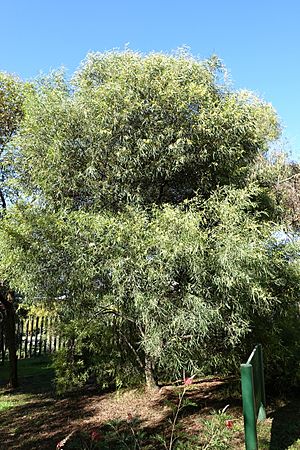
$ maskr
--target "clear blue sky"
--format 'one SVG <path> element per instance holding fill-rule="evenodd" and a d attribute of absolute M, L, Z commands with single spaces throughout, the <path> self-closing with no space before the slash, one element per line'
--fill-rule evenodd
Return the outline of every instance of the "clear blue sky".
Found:
<path fill-rule="evenodd" d="M 275 106 L 284 127 L 284 135 L 288 140 L 293 159 L 300 159 L 300 0 L 181 0 L 26 0 L 0 0 L 1 25 L 0 30 L 0 70 L 16 73 L 22 78 L 28 79 L 63 65 L 72 73 L 89 51 L 105 51 L 116 47 L 123 49 L 128 42 L 131 49 L 143 52 L 158 51 L 171 51 L 182 45 L 189 46 L 193 54 L 205 58 L 214 53 L 220 57 L 230 71 L 235 87 L 253 90 Z"/>

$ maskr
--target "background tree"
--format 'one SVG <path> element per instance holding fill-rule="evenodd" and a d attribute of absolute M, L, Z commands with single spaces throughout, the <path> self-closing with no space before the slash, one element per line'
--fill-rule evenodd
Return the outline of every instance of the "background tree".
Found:
<path fill-rule="evenodd" d="M 111 380 L 118 383 L 134 379 L 143 371 L 150 386 L 158 378 L 177 377 L 183 368 L 204 373 L 229 369 L 259 336 L 268 351 L 277 352 L 279 364 L 284 354 L 279 350 L 286 324 L 298 320 L 297 307 L 299 271 L 296 244 L 278 250 L 272 234 L 274 230 L 273 185 L 253 176 L 254 169 L 268 149 L 269 142 L 278 136 L 279 126 L 273 108 L 248 92 L 235 92 L 222 79 L 222 66 L 216 58 L 201 62 L 182 52 L 172 56 L 153 54 L 145 57 L 129 51 L 89 55 L 69 84 L 59 72 L 39 81 L 26 95 L 22 126 L 11 147 L 11 168 L 16 173 L 17 187 L 23 196 L 7 215 L 1 233 L 2 270 L 18 289 L 31 297 L 58 298 L 64 332 L 74 344 L 58 361 L 62 390 L 66 379 L 81 382 L 93 371 L 104 384 Z M 261 324 L 274 321 L 276 332 L 266 331 Z"/>
<path fill-rule="evenodd" d="M 20 80 L 9 74 L 0 72 L 0 197 L 2 210 L 6 208 L 7 203 L 11 190 L 7 189 L 9 184 L 5 183 L 9 171 L 6 157 L 7 153 L 6 147 L 14 135 L 18 127 L 23 115 L 23 111 L 22 108 L 24 93 L 23 85 Z"/>
<path fill-rule="evenodd" d="M 11 197 L 12 187 L 6 182 L 11 173 L 6 159 L 7 153 L 7 146 L 14 135 L 20 123 L 23 113 L 22 109 L 23 97 L 23 86 L 19 80 L 8 74 L 4 73 L 0 73 L 0 190 L 1 216 L 2 218 L 7 207 L 7 203 Z M 17 362 L 15 336 L 15 306 L 14 302 L 15 298 L 13 291 L 9 289 L 8 285 L 3 278 L 1 282 L 0 301 L 4 314 L 4 331 L 9 353 L 10 368 L 9 383 L 12 387 L 16 387 L 18 383 L 17 374 Z"/>
<path fill-rule="evenodd" d="M 285 221 L 292 227 L 294 231 L 299 232 L 300 218 L 300 171 L 299 164 L 293 163 L 287 164 L 287 170 L 285 176 L 280 177 L 277 182 L 276 186 L 276 190 L 281 199 L 281 200 L 285 214 Z"/>

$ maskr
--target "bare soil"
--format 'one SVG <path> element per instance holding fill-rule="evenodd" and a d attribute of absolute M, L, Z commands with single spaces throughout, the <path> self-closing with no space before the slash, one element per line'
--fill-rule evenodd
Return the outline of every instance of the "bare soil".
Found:
<path fill-rule="evenodd" d="M 97 386 L 91 386 L 68 397 L 58 398 L 52 391 L 38 390 L 42 383 L 35 377 L 28 377 L 22 381 L 22 388 L 14 392 L 0 390 L 0 400 L 17 401 L 15 406 L 0 413 L 0 450 L 48 450 L 56 448 L 57 443 L 69 435 L 74 436 L 80 432 L 92 433 L 93 429 L 105 434 L 108 424 L 114 420 L 128 428 L 128 418 L 134 418 L 140 431 L 146 436 L 165 435 L 167 442 L 170 437 L 172 420 L 183 386 L 168 385 L 156 390 L 134 389 L 102 393 L 97 390 Z M 235 450 L 244 450 L 242 408 L 239 389 L 239 380 L 232 378 L 215 378 L 197 381 L 188 387 L 185 395 L 193 404 L 183 409 L 178 418 L 178 427 L 190 436 L 200 436 L 203 431 L 203 420 L 211 420 L 213 411 L 218 412 L 228 405 L 227 412 L 233 420 L 234 426 L 228 447 L 217 447 Z M 259 448 L 273 450 L 300 449 L 300 401 L 298 396 L 287 400 L 274 401 L 268 412 L 268 419 L 259 427 L 260 443 Z M 139 448 L 162 449 L 162 444 L 154 445 L 150 439 L 150 444 Z M 112 450 L 117 447 L 111 446 Z"/>
<path fill-rule="evenodd" d="M 172 403 L 176 406 L 182 387 L 178 386 L 165 386 L 156 390 L 134 389 L 101 394 L 93 387 L 64 399 L 55 397 L 52 393 L 45 394 L 38 393 L 28 398 L 25 404 L 13 408 L 0 413 L 0 450 L 14 450 L 55 449 L 57 443 L 72 432 L 82 431 L 101 430 L 102 426 L 113 420 L 127 421 L 129 417 L 138 418 L 139 428 L 150 434 L 157 433 L 170 434 L 168 419 L 172 417 L 173 412 Z M 230 380 L 216 378 L 208 381 L 203 380 L 195 383 L 187 390 L 186 395 L 195 405 L 186 409 L 180 419 L 185 429 L 193 433 L 200 431 L 199 416 L 209 416 L 212 410 L 222 409 L 226 404 L 230 404 L 230 413 L 238 417 L 242 414 L 240 402 L 233 398 L 223 398 Z M 11 393 L 2 391 L 5 399 L 5 393 L 11 399 Z"/>

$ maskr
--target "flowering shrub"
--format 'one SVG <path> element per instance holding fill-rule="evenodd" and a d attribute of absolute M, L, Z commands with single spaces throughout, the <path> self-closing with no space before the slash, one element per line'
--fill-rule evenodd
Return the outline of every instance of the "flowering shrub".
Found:
<path fill-rule="evenodd" d="M 217 412 L 213 411 L 211 418 L 202 420 L 202 430 L 200 439 L 201 441 L 201 447 L 199 448 L 204 448 L 206 450 L 228 450 L 231 446 L 233 434 L 233 424 L 234 422 L 226 412 L 229 405 L 227 405 L 224 409 Z"/>

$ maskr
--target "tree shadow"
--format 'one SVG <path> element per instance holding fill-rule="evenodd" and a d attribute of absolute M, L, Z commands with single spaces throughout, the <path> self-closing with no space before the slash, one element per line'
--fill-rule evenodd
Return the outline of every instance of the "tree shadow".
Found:
<path fill-rule="evenodd" d="M 92 415 L 91 411 L 85 410 L 85 404 L 90 400 L 87 398 L 72 398 L 56 399 L 53 397 L 47 397 L 46 394 L 36 395 L 36 399 L 30 401 L 23 405 L 17 406 L 4 412 L 0 413 L 0 441 L 2 444 L 1 449 L 23 449 L 29 450 L 38 449 L 45 450 L 54 448 L 56 443 L 68 434 L 73 428 L 73 423 L 77 421 L 86 419 Z"/>
<path fill-rule="evenodd" d="M 67 438 L 71 447 L 80 442 L 84 445 L 75 448 L 84 448 L 85 443 L 92 446 L 92 433 L 94 428 L 101 436 L 100 448 L 107 449 L 139 448 L 139 441 L 148 448 L 155 449 L 165 448 L 162 439 L 170 440 L 170 423 L 168 419 L 172 419 L 174 411 L 169 408 L 164 408 L 167 401 L 176 406 L 178 401 L 178 394 L 183 388 L 165 387 L 161 393 L 155 392 L 151 401 L 151 408 L 159 410 L 159 415 L 149 421 L 135 413 L 133 417 L 124 418 L 124 410 L 121 419 L 99 421 L 93 419 L 95 412 L 93 406 L 105 408 L 105 400 L 110 395 L 88 390 L 62 398 L 57 398 L 53 392 L 37 391 L 38 387 L 36 382 L 32 385 L 33 379 L 28 379 L 18 392 L 34 394 L 30 400 L 24 405 L 20 405 L 0 413 L 0 441 L 3 449 L 28 450 L 49 450 L 54 448 L 59 441 Z M 191 389 L 187 389 L 186 396 L 195 404 L 184 409 L 180 415 L 180 419 L 191 420 L 199 415 L 208 413 L 213 409 L 222 409 L 229 402 L 231 406 L 238 405 L 238 401 L 226 396 L 224 380 L 217 380 L 204 383 L 198 383 Z M 64 448 L 68 448 L 67 444 Z"/>
<path fill-rule="evenodd" d="M 240 387 L 240 380 L 231 377 L 223 378 L 216 377 L 216 378 L 208 380 L 198 381 L 191 386 L 191 388 L 186 391 L 185 398 L 191 401 L 193 405 L 183 410 L 183 414 L 189 414 L 194 411 L 201 414 L 206 414 L 211 411 L 221 411 L 227 405 L 229 405 L 231 409 L 235 409 L 240 411 L 242 407 Z M 159 405 L 167 401 L 172 402 L 176 404 L 180 390 L 177 391 L 173 389 L 168 390 L 166 386 L 164 394 L 158 401 Z"/>
<path fill-rule="evenodd" d="M 129 416 L 127 420 L 121 419 L 109 420 L 100 424 L 94 428 L 94 432 L 99 436 L 100 441 L 96 447 L 100 449 L 128 450 L 129 449 L 133 450 L 145 448 L 153 450 L 164 450 L 169 447 L 171 434 L 172 424 L 178 403 L 180 391 L 182 393 L 183 386 L 174 389 L 173 385 L 168 386 L 164 386 L 161 395 L 153 402 L 152 406 L 160 408 L 163 406 L 172 404 L 173 408 L 166 409 L 158 421 L 150 425 L 143 419 L 139 415 Z M 198 382 L 191 388 L 186 391 L 185 396 L 191 403 L 184 407 L 177 418 L 176 435 L 180 436 L 182 445 L 188 445 L 181 448 L 192 448 L 192 442 L 195 442 L 195 448 L 199 448 L 199 433 L 194 431 L 195 422 L 189 431 L 189 421 L 197 420 L 201 417 L 205 417 L 213 411 L 221 411 L 226 405 L 230 404 L 231 410 L 235 410 L 237 414 L 241 414 L 241 401 L 239 396 L 227 395 L 230 392 L 229 385 L 232 380 L 226 380 L 217 378 L 214 380 Z M 93 448 L 93 428 L 88 432 L 76 432 L 68 437 L 65 448 L 66 450 L 73 448 Z"/>
<path fill-rule="evenodd" d="M 276 409 L 270 416 L 273 420 L 272 422 L 271 435 L 270 450 L 283 450 L 288 449 L 291 445 L 295 444 L 300 437 L 300 396 L 296 394 L 293 398 L 289 398 L 284 406 Z"/>

